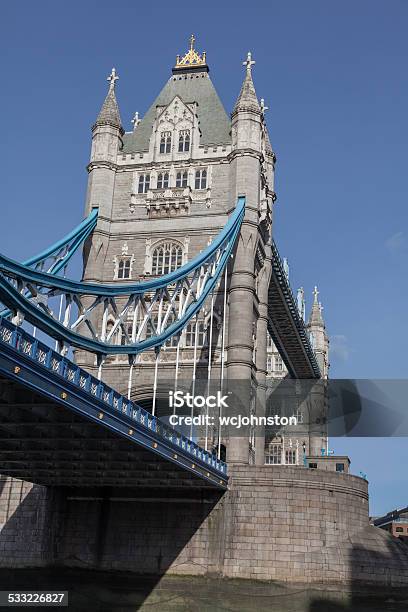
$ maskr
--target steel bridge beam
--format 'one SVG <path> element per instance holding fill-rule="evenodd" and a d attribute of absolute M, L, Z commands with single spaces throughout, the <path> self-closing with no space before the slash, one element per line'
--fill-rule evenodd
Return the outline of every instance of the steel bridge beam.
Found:
<path fill-rule="evenodd" d="M 321 378 L 321 373 L 313 350 L 310 343 L 304 322 L 301 318 L 276 245 L 273 241 L 272 250 L 272 272 L 268 295 L 268 330 L 288 370 L 290 377 L 298 379 L 316 379 Z"/>
<path fill-rule="evenodd" d="M 190 440 L 163 424 L 157 419 L 48 347 L 38 342 L 26 332 L 3 320 L 0 326 L 0 401 L 0 473 L 44 485 L 73 486 L 105 486 L 206 487 L 226 490 L 228 479 L 225 464 Z M 52 366 L 54 357 L 61 361 L 58 369 Z M 33 345 L 27 352 L 27 340 Z"/>

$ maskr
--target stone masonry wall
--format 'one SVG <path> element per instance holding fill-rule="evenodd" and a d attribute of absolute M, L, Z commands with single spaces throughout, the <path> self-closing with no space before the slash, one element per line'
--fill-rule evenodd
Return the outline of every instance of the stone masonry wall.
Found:
<path fill-rule="evenodd" d="M 74 495 L 3 478 L 0 507 L 2 530 L 0 537 L 0 565 L 4 567 L 36 566 L 58 564 L 110 570 L 121 570 L 159 575 L 204 575 L 295 582 L 316 582 L 371 583 L 379 585 L 408 585 L 408 546 L 384 532 L 368 525 L 367 482 L 358 477 L 297 467 L 269 466 L 231 466 L 230 490 L 218 500 L 209 492 L 197 492 L 195 498 L 185 499 L 182 492 L 154 492 L 155 498 L 135 496 L 128 500 L 116 496 L 114 490 L 98 499 L 76 499 Z"/>

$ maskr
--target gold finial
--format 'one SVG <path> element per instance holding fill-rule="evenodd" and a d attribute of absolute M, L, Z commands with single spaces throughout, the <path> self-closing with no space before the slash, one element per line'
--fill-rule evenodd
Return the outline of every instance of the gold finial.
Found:
<path fill-rule="evenodd" d="M 177 55 L 175 69 L 192 68 L 200 66 L 206 66 L 206 53 L 199 54 L 194 48 L 194 44 L 196 39 L 193 33 L 190 38 L 190 47 L 188 52 L 182 57 L 179 55 Z"/>

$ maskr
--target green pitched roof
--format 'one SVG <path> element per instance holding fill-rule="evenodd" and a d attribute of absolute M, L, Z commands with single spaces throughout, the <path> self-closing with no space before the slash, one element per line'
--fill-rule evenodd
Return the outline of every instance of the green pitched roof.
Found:
<path fill-rule="evenodd" d="M 171 103 L 175 96 L 179 96 L 185 104 L 195 102 L 199 105 L 197 110 L 201 135 L 200 144 L 204 146 L 227 144 L 231 142 L 231 124 L 228 116 L 207 73 L 203 72 L 192 72 L 187 74 L 173 75 L 166 84 L 134 132 L 125 134 L 124 138 L 123 153 L 129 153 L 147 151 L 149 147 L 149 142 L 156 116 L 156 106 L 166 106 Z"/>

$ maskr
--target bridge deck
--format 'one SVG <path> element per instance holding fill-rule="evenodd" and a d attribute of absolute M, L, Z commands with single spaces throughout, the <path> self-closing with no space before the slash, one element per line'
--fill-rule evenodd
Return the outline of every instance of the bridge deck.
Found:
<path fill-rule="evenodd" d="M 268 295 L 268 330 L 292 378 L 303 379 L 317 379 L 321 377 L 321 372 L 307 334 L 303 320 L 300 316 L 276 245 L 272 244 L 272 273 Z"/>
<path fill-rule="evenodd" d="M 176 431 L 168 427 L 147 412 L 25 332 L 7 321 L 0 320 L 0 473 L 43 485 L 74 486 L 153 487 L 178 488 L 206 487 L 225 489 L 228 481 L 225 464 Z"/>

